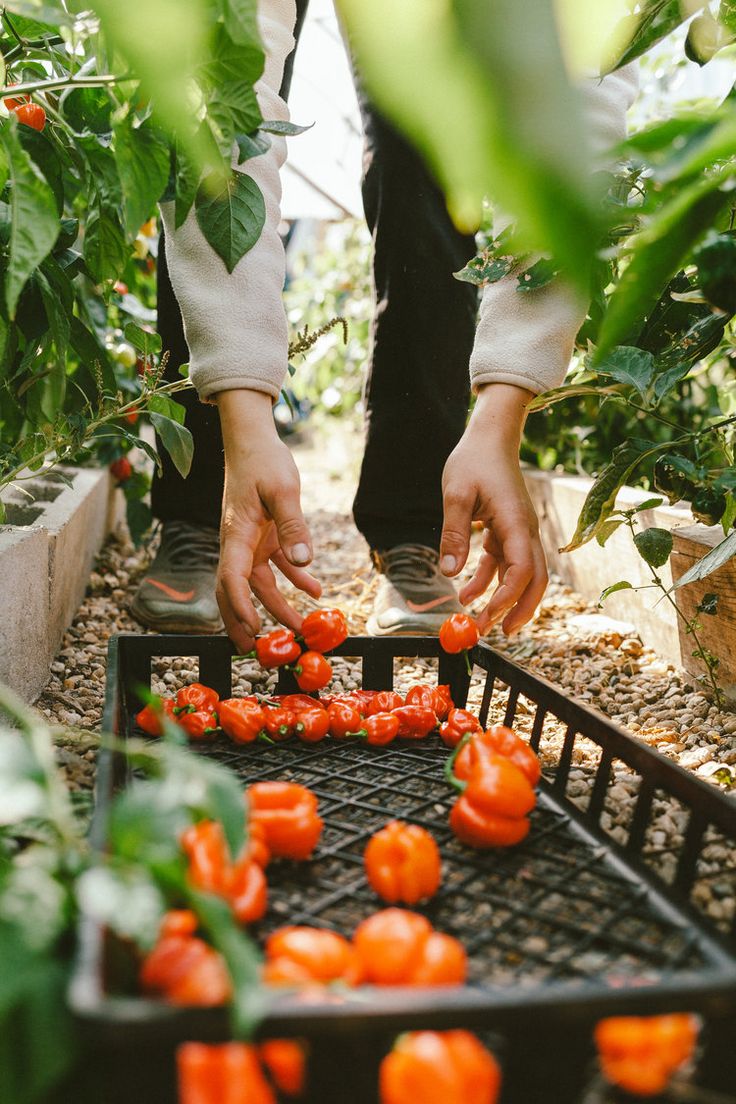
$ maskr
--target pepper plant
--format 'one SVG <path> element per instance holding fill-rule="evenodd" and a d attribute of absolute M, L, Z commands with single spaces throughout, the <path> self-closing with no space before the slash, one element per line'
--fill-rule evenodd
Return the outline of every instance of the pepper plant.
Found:
<path fill-rule="evenodd" d="M 118 436 L 117 454 L 141 442 L 129 414 L 147 412 L 182 474 L 191 462 L 191 437 L 182 426 L 183 410 L 170 396 L 178 388 L 148 379 L 141 388 L 129 364 L 119 364 L 105 341 L 117 321 L 151 372 L 162 351 L 152 331 L 150 308 L 122 290 L 130 280 L 130 267 L 147 252 L 145 225 L 162 202 L 173 203 L 177 227 L 192 213 L 228 272 L 258 240 L 266 213 L 263 198 L 245 163 L 268 148 L 272 134 L 292 133 L 299 128 L 262 119 L 253 87 L 263 70 L 264 56 L 256 25 L 256 0 L 131 0 L 122 5 L 116 0 L 10 0 L 0 10 L 0 397 L 0 485 L 16 479 L 23 467 L 37 468 L 48 459 L 72 459 L 84 447 L 99 445 L 107 458 L 112 433 Z"/>
<path fill-rule="evenodd" d="M 6 687 L 0 689 L 0 1084 L 0 1099 L 6 1104 L 33 1104 L 53 1100 L 99 1100 L 100 1084 L 85 1084 L 83 1047 L 67 1007 L 67 991 L 77 950 L 78 926 L 82 911 L 129 945 L 132 941 L 143 953 L 154 945 L 164 910 L 175 905 L 193 909 L 213 945 L 222 953 L 233 981 L 232 1028 L 235 1037 L 247 1037 L 261 1013 L 258 952 L 223 901 L 192 889 L 186 878 L 186 861 L 178 840 L 187 826 L 205 818 L 219 821 L 233 855 L 245 844 L 245 819 L 241 785 L 232 771 L 187 749 L 177 725 L 168 725 L 162 742 L 132 742 L 124 748 L 139 779 L 115 799 L 110 809 L 105 854 L 96 852 L 88 836 L 85 810 L 76 805 L 56 770 L 52 731 L 41 717 L 18 700 Z"/>

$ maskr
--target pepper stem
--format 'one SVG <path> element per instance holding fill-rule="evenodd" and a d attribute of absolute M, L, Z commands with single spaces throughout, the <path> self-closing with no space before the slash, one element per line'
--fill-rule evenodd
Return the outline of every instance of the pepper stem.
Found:
<path fill-rule="evenodd" d="M 473 733 L 466 733 L 461 739 L 445 762 L 444 771 L 445 779 L 447 783 L 462 793 L 466 788 L 467 782 L 457 778 L 454 773 L 454 764 L 460 752 L 471 740 Z"/>
<path fill-rule="evenodd" d="M 469 652 L 466 648 L 463 653 L 468 674 L 472 677 L 472 667 L 469 656 Z"/>

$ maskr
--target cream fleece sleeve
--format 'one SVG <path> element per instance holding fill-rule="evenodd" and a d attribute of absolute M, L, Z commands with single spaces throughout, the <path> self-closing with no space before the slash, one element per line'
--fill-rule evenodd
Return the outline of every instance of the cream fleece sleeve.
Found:
<path fill-rule="evenodd" d="M 587 303 L 560 279 L 534 291 L 520 294 L 514 274 L 484 288 L 473 351 L 470 362 L 471 383 L 474 390 L 486 383 L 500 382 L 514 384 L 538 394 L 563 383 L 572 355 L 575 337 L 586 316 Z M 633 63 L 602 79 L 592 80 L 585 86 L 585 105 L 594 143 L 594 154 L 600 155 L 625 138 L 626 132 L 626 111 L 633 102 L 638 88 L 638 66 Z"/>
<path fill-rule="evenodd" d="M 259 241 L 241 260 L 231 274 L 203 236 L 193 209 L 180 229 L 174 229 L 174 203 L 160 205 L 166 233 L 166 256 L 172 284 L 182 312 L 186 337 L 190 352 L 190 376 L 202 400 L 222 390 L 246 388 L 278 396 L 287 368 L 288 330 L 282 299 L 285 268 L 284 250 L 279 235 L 281 189 L 279 173 L 286 156 L 286 140 L 271 135 L 269 151 L 246 162 L 243 168 L 258 184 L 265 198 L 266 221 Z M 266 55 L 264 75 L 255 87 L 264 120 L 288 119 L 288 110 L 279 93 L 285 61 L 294 46 L 295 0 L 259 0 L 258 20 Z"/>

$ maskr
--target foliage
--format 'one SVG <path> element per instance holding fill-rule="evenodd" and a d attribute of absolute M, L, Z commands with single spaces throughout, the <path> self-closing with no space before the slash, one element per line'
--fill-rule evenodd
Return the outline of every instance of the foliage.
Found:
<path fill-rule="evenodd" d="M 192 209 L 205 236 L 230 271 L 259 237 L 264 217 L 263 196 L 242 166 L 269 147 L 271 133 L 292 132 L 288 124 L 263 122 L 253 90 L 264 60 L 255 21 L 256 0 L 194 0 L 182 6 L 174 0 L 98 0 L 85 7 L 71 0 L 10 0 L 0 14 L 0 96 L 5 96 L 0 122 L 0 461 L 5 477 L 23 462 L 71 457 L 99 434 L 101 410 L 105 413 L 105 437 L 118 432 L 117 455 L 140 441 L 132 429 L 119 426 L 113 418 L 139 390 L 129 364 L 121 364 L 105 343 L 110 331 L 135 321 L 150 331 L 153 318 L 135 295 L 114 290 L 131 282 L 136 264 L 149 262 L 155 236 L 144 228 L 160 201 L 169 203 L 178 227 Z M 191 447 L 180 406 L 167 397 L 146 396 L 144 404 L 164 443 L 182 460 Z M 45 111 L 42 131 L 23 124 L 16 110 L 27 97 Z M 240 166 L 231 167 L 232 148 L 239 149 Z M 149 359 L 161 349 L 140 347 L 139 351 Z"/>
<path fill-rule="evenodd" d="M 132 744 L 125 749 L 140 778 L 114 800 L 110 815 L 109 846 L 103 857 L 90 848 L 84 821 L 78 816 L 56 768 L 51 731 L 40 717 L 0 686 L 0 865 L 0 961 L 13 967 L 2 971 L 0 983 L 0 1095 L 5 1104 L 36 1104 L 73 1068 L 79 1056 L 78 1042 L 66 1002 L 81 912 L 145 951 L 154 943 L 164 909 L 185 906 L 196 910 L 203 930 L 224 956 L 236 984 L 232 1016 L 234 1034 L 247 1037 L 260 1013 L 257 952 L 222 902 L 191 890 L 185 879 L 186 865 L 177 840 L 185 826 L 205 817 L 220 820 L 235 854 L 243 844 L 245 821 L 240 783 L 233 772 L 182 747 L 176 726 L 157 744 Z"/>
<path fill-rule="evenodd" d="M 325 317 L 339 316 L 348 324 L 347 341 L 342 346 L 340 331 L 322 341 L 318 350 L 307 352 L 302 361 L 295 364 L 292 386 L 298 399 L 305 400 L 320 414 L 345 416 L 360 404 L 365 368 L 368 360 L 370 320 L 373 308 L 370 275 L 370 237 L 362 223 L 349 221 L 324 228 L 321 242 L 308 241 L 303 248 L 298 247 L 294 259 L 287 253 L 290 278 L 285 293 L 287 316 L 293 327 L 319 328 Z"/>

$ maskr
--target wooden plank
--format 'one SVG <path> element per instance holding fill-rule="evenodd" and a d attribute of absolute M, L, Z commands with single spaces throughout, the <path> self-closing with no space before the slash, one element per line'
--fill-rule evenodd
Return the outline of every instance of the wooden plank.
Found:
<path fill-rule="evenodd" d="M 731 559 L 721 568 L 701 581 L 689 584 L 674 593 L 679 608 L 686 618 L 691 619 L 706 594 L 713 593 L 718 595 L 717 615 L 698 614 L 702 628 L 697 632 L 701 643 L 721 660 L 717 674 L 720 684 L 730 697 L 736 697 L 736 559 Z M 720 526 L 693 525 L 673 531 L 674 544 L 671 562 L 673 579 L 677 581 L 700 559 L 723 540 L 723 531 Z M 694 643 L 691 636 L 687 635 L 681 620 L 679 627 L 682 664 L 691 673 L 699 676 L 702 672 L 702 663 L 693 657 Z"/>

